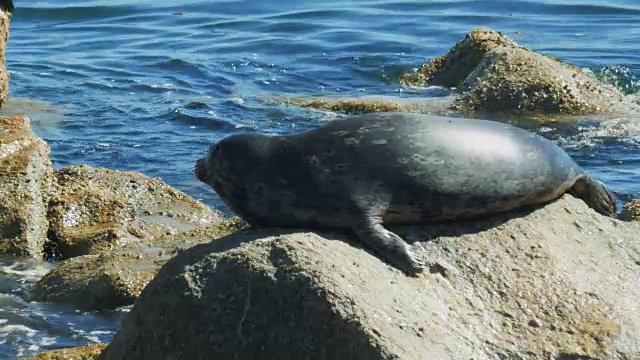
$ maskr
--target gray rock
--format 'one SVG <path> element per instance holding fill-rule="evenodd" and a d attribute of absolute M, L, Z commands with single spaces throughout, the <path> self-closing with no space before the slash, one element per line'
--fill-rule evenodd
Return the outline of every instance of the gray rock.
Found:
<path fill-rule="evenodd" d="M 47 233 L 48 223 L 46 218 L 47 206 L 51 184 L 52 169 L 49 157 L 50 151 L 48 145 L 31 131 L 28 117 L 5 117 L 0 119 L 0 254 L 8 254 L 41 259 Z"/>
<path fill-rule="evenodd" d="M 272 359 L 618 359 L 632 359 L 640 356 L 640 225 L 601 216 L 568 194 L 559 200 L 537 210 L 498 216 L 483 221 L 419 228 L 393 229 L 410 239 L 433 240 L 414 244 L 430 263 L 430 271 L 417 278 L 406 277 L 342 235 L 270 230 L 240 231 L 212 243 L 195 246 L 171 259 L 148 285 L 101 358 L 108 359 Z"/>

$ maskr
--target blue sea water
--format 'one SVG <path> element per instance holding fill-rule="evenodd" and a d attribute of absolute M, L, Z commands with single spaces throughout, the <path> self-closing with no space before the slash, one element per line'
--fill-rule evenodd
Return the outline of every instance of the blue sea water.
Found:
<path fill-rule="evenodd" d="M 7 53 L 7 66 L 11 73 L 10 98 L 3 112 L 28 114 L 32 119 L 35 132 L 50 144 L 55 168 L 84 163 L 97 167 L 140 172 L 161 179 L 213 207 L 224 208 L 212 190 L 194 180 L 191 169 L 196 158 L 202 156 L 211 143 L 231 133 L 253 131 L 284 134 L 308 129 L 332 118 L 332 114 L 302 110 L 264 101 L 278 95 L 383 95 L 403 97 L 432 96 L 433 92 L 398 85 L 398 76 L 445 52 L 474 27 L 485 26 L 506 33 L 525 46 L 593 71 L 630 94 L 640 89 L 640 51 L 640 2 L 634 0 L 540 0 L 525 1 L 489 0 L 394 0 L 200 1 L 48 0 L 16 0 Z M 0 279 L 0 359 L 20 357 L 48 349 L 81 345 L 94 341 L 108 341 L 117 327 L 119 314 L 81 313 L 68 309 L 24 301 L 20 294 L 37 278 L 38 269 L 3 260 Z M 608 184 L 622 201 L 640 195 L 640 120 L 620 118 L 600 126 L 588 122 L 560 131 L 548 126 L 538 129 L 558 141 L 582 166 Z"/>

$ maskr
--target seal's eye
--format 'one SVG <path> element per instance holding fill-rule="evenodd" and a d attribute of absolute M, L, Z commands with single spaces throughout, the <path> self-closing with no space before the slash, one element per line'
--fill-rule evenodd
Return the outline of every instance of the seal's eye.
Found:
<path fill-rule="evenodd" d="M 209 150 L 209 153 L 212 154 L 216 154 L 219 150 L 220 147 L 219 144 L 215 144 L 217 145 L 212 145 Z"/>

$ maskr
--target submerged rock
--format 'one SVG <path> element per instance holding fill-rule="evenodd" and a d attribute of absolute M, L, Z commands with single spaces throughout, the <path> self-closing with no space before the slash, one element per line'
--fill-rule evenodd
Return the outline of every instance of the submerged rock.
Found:
<path fill-rule="evenodd" d="M 106 344 L 93 344 L 82 347 L 56 350 L 41 353 L 30 357 L 26 360 L 90 360 L 97 359 L 101 352 L 106 346 Z"/>
<path fill-rule="evenodd" d="M 222 214 L 218 211 L 214 211 L 185 194 L 171 187 L 159 179 L 150 178 L 139 173 L 114 171 L 81 165 L 64 168 L 55 172 L 55 190 L 50 203 L 48 214 L 50 224 L 49 235 L 56 253 L 62 259 L 89 254 L 97 254 L 127 243 L 154 238 L 168 233 L 174 234 L 213 224 L 222 220 Z"/>
<path fill-rule="evenodd" d="M 146 285 L 155 275 L 162 265 L 179 252 L 194 245 L 212 241 L 244 226 L 243 222 L 235 218 L 214 225 L 175 235 L 167 235 L 141 242 L 133 242 L 102 254 L 78 256 L 64 261 L 38 281 L 32 299 L 38 301 L 45 301 L 72 304 L 75 308 L 86 310 L 111 309 L 132 304 Z"/>
<path fill-rule="evenodd" d="M 519 45 L 505 35 L 486 28 L 478 28 L 470 32 L 445 55 L 434 59 L 420 67 L 417 72 L 403 75 L 401 83 L 416 85 L 438 85 L 448 87 L 457 87 L 461 95 L 454 105 L 454 109 L 464 113 L 510 113 L 517 114 L 528 113 L 561 114 L 574 115 L 620 113 L 628 112 L 635 104 L 612 85 L 605 84 L 589 74 L 572 65 L 567 64 L 555 58 L 537 53 Z"/>
<path fill-rule="evenodd" d="M 166 264 L 143 292 L 101 359 L 201 358 L 286 359 L 472 359 L 585 359 L 589 358 L 628 359 L 640 354 L 640 258 L 639 225 L 601 216 L 568 194 L 559 200 L 531 212 L 517 212 L 480 221 L 421 228 L 396 230 L 408 239 L 434 238 L 414 245 L 428 260 L 430 271 L 415 279 L 402 274 L 342 235 L 270 230 L 240 231 L 222 239 L 185 250 Z"/>
<path fill-rule="evenodd" d="M 47 233 L 48 223 L 46 216 L 46 210 L 51 184 L 52 169 L 49 157 L 50 151 L 48 145 L 31 131 L 28 117 L 5 117 L 0 119 L 0 254 L 7 254 L 30 257 L 41 259 Z"/>

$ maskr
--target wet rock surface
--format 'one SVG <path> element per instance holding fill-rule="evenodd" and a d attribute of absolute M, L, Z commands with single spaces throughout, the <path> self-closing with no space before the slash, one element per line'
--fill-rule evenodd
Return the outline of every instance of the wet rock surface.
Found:
<path fill-rule="evenodd" d="M 90 254 L 98 254 L 128 243 L 150 239 L 166 234 L 176 234 L 216 223 L 222 220 L 222 214 L 211 209 L 183 193 L 171 187 L 159 179 L 150 178 L 139 173 L 114 171 L 81 165 L 64 168 L 55 172 L 55 190 L 50 202 L 48 213 L 50 223 L 49 234 L 52 250 L 59 257 L 63 259 Z"/>
<path fill-rule="evenodd" d="M 106 346 L 106 344 L 92 344 L 82 347 L 67 349 L 56 350 L 42 353 L 29 357 L 28 360 L 90 360 L 97 359 L 101 352 Z"/>
<path fill-rule="evenodd" d="M 239 219 L 233 218 L 213 225 L 174 235 L 166 235 L 144 241 L 133 242 L 98 255 L 87 255 L 75 257 L 62 262 L 39 281 L 33 294 L 33 300 L 72 304 L 76 308 L 85 310 L 110 309 L 132 304 L 146 285 L 156 274 L 162 265 L 181 251 L 198 244 L 210 242 L 245 226 Z"/>
<path fill-rule="evenodd" d="M 534 211 L 513 213 L 475 222 L 396 230 L 410 240 L 423 240 L 412 245 L 428 260 L 430 270 L 417 278 L 408 277 L 384 263 L 344 235 L 272 230 L 244 230 L 210 243 L 195 246 L 171 259 L 148 285 L 101 358 L 108 359 L 185 358 L 227 358 L 402 359 L 446 358 L 451 359 L 631 359 L 640 355 L 640 225 L 601 216 L 568 194 L 560 199 Z"/>
<path fill-rule="evenodd" d="M 0 119 L 0 253 L 5 254 L 37 258 L 41 259 L 47 233 L 48 223 L 46 216 L 46 211 L 51 184 L 52 170 L 49 155 L 50 151 L 48 145 L 31 131 L 28 117 L 5 117 Z"/>

